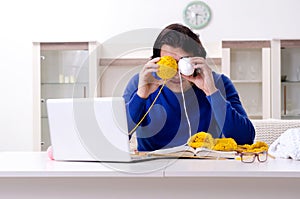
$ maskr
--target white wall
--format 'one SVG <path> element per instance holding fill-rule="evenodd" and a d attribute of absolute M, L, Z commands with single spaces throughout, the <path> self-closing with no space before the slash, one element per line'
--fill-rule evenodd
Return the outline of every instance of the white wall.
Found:
<path fill-rule="evenodd" d="M 118 34 L 135 29 L 148 28 L 161 28 L 173 22 L 182 22 L 183 7 L 192 0 L 80 0 L 10 0 L 0 2 L 0 56 L 1 60 L 0 87 L 1 96 L 0 107 L 0 151 L 7 150 L 32 150 L 32 98 L 32 41 L 80 41 L 95 40 L 103 42 Z M 300 2 L 295 0 L 204 0 L 212 8 L 213 16 L 210 25 L 199 32 L 204 43 L 213 44 L 217 49 L 209 49 L 209 56 L 220 56 L 220 40 L 225 39 L 260 39 L 283 38 L 300 38 L 300 28 L 298 19 L 300 19 Z"/>

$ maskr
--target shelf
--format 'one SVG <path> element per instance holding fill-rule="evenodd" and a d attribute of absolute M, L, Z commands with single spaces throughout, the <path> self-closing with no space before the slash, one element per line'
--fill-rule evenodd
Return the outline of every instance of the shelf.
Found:
<path fill-rule="evenodd" d="M 116 58 L 118 59 L 112 58 L 101 58 L 99 62 L 99 66 L 136 66 L 143 65 L 149 61 L 151 59 L 147 58 Z M 221 65 L 222 59 L 220 58 L 207 58 L 207 60 L 215 64 L 216 65 Z"/>
<path fill-rule="evenodd" d="M 88 82 L 81 82 L 67 83 L 52 82 L 49 82 L 45 83 L 47 82 L 43 83 L 43 82 L 40 84 L 45 85 L 67 85 L 82 84 L 88 84 Z"/>
<path fill-rule="evenodd" d="M 282 49 L 287 48 L 295 48 L 300 47 L 300 40 L 298 39 L 290 39 L 288 40 L 283 40 L 279 41 L 281 42 L 281 47 Z"/>
<path fill-rule="evenodd" d="M 266 40 L 252 40 L 247 41 L 222 41 L 222 48 L 242 49 L 249 49 L 253 48 L 255 49 L 266 48 L 270 48 L 271 44 L 271 42 Z"/>
<path fill-rule="evenodd" d="M 300 119 L 300 118 L 299 114 L 298 116 L 288 115 L 283 115 L 282 114 L 281 119 L 290 120 L 296 119 Z"/>
<path fill-rule="evenodd" d="M 260 80 L 232 80 L 233 83 L 250 84 L 260 84 L 263 82 Z"/>
<path fill-rule="evenodd" d="M 300 83 L 300 81 L 285 81 L 280 83 L 283 85 L 299 85 Z"/>
<path fill-rule="evenodd" d="M 56 51 L 61 50 L 59 51 L 68 50 L 88 50 L 89 48 L 89 42 L 50 42 L 46 43 L 42 42 L 44 43 L 40 43 L 40 49 L 43 51 L 48 51 L 52 50 Z"/>
<path fill-rule="evenodd" d="M 253 115 L 250 114 L 247 116 L 251 119 L 262 119 L 263 118 L 262 115 Z"/>

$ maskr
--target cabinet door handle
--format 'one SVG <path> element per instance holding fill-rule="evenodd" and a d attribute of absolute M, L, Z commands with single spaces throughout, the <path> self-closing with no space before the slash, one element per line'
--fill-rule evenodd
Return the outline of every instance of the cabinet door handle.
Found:
<path fill-rule="evenodd" d="M 86 98 L 86 86 L 84 86 L 83 89 L 83 97 Z"/>
<path fill-rule="evenodd" d="M 45 99 L 41 99 L 41 103 L 44 103 L 45 101 Z"/>
<path fill-rule="evenodd" d="M 287 92 L 286 89 L 287 91 L 286 85 L 283 86 L 284 93 L 283 93 L 284 95 L 283 99 L 284 111 L 284 115 L 286 115 L 286 111 L 287 107 L 286 104 L 287 106 L 286 101 L 286 99 L 287 95 L 286 97 Z"/>

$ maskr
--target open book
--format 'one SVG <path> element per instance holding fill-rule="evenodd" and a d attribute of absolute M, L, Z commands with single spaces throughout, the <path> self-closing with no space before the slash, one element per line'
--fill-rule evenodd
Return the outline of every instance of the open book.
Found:
<path fill-rule="evenodd" d="M 159 156 L 173 157 L 184 158 L 209 158 L 216 159 L 220 158 L 233 159 L 236 157 L 237 152 L 235 151 L 219 151 L 213 150 L 206 148 L 197 148 L 195 149 L 187 145 L 183 145 L 179 146 L 165 149 L 161 149 L 153 151 L 148 153 L 148 155 Z"/>

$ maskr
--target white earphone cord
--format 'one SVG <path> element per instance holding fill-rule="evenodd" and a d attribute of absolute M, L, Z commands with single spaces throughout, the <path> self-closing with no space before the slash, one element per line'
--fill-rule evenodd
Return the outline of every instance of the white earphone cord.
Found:
<path fill-rule="evenodd" d="M 189 137 L 191 137 L 191 127 L 187 111 L 186 106 L 184 94 L 183 89 L 182 82 L 182 78 L 180 74 L 180 72 L 178 72 L 179 74 L 180 83 L 181 93 L 182 95 L 184 108 L 185 114 L 187 121 L 189 129 Z"/>

